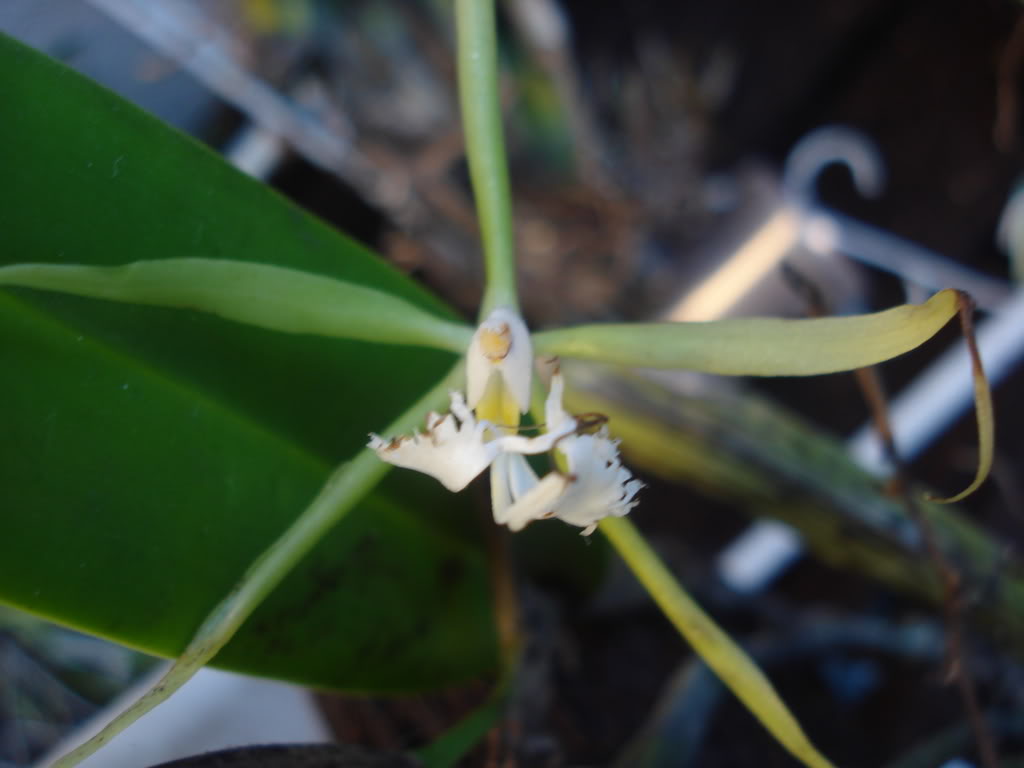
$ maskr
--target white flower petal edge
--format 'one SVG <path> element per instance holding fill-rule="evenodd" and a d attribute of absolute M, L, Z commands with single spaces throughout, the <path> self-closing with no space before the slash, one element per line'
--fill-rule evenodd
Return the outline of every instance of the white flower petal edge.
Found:
<path fill-rule="evenodd" d="M 577 423 L 562 407 L 564 382 L 560 374 L 553 375 L 545 409 L 549 434 L 558 435 L 554 447 L 567 458 L 568 474 L 553 471 L 539 480 L 521 455 L 509 454 L 500 456 L 491 469 L 492 501 L 495 521 L 517 531 L 533 520 L 556 517 L 571 525 L 583 528 L 582 535 L 589 535 L 595 530 L 598 521 L 608 516 L 624 516 L 636 505 L 635 495 L 644 486 L 619 462 L 618 441 L 610 439 L 605 426 L 595 435 L 573 435 Z"/>
<path fill-rule="evenodd" d="M 571 435 L 560 441 L 557 447 L 566 457 L 570 476 L 573 481 L 567 488 L 555 514 L 566 523 L 585 528 L 583 536 L 592 533 L 600 519 L 609 516 L 624 516 L 637 505 L 635 494 L 644 487 L 621 463 L 618 452 L 618 441 L 610 439 L 607 427 L 602 426 L 596 434 Z M 545 407 L 549 429 L 558 429 L 567 419 L 575 422 L 562 407 L 563 380 L 559 372 L 552 377 L 550 394 Z"/>
<path fill-rule="evenodd" d="M 522 414 L 529 409 L 533 359 L 531 338 L 525 323 L 515 310 L 499 306 L 477 327 L 467 352 L 467 397 L 469 406 L 474 409 L 483 397 L 492 374 L 497 372 L 504 380 L 504 384 Z"/>
<path fill-rule="evenodd" d="M 560 442 L 557 449 L 567 457 L 571 481 L 556 506 L 555 516 L 567 523 L 584 528 L 583 535 L 588 535 L 594 531 L 598 522 L 606 516 L 625 516 L 638 503 L 634 497 L 643 486 L 621 463 L 618 456 L 618 441 L 610 439 L 606 428 L 602 427 L 597 434 L 572 436 Z"/>
<path fill-rule="evenodd" d="M 375 451 L 380 459 L 393 465 L 425 473 L 434 477 L 452 492 L 460 491 L 493 462 L 501 450 L 498 442 L 485 440 L 485 433 L 494 427 L 485 421 L 476 421 L 459 392 L 451 392 L 451 412 L 443 416 L 433 412 L 428 414 L 426 422 L 427 430 L 425 434 L 416 433 L 387 440 L 374 433 L 370 434 L 369 448 Z"/>
<path fill-rule="evenodd" d="M 432 412 L 427 415 L 426 432 L 390 439 L 371 433 L 368 446 L 382 460 L 393 465 L 425 473 L 436 478 L 450 491 L 459 492 L 498 458 L 506 455 L 537 454 L 550 451 L 558 441 L 576 429 L 576 420 L 568 418 L 559 425 L 559 429 L 531 438 L 514 435 L 503 435 L 499 429 L 486 420 L 477 420 L 467 406 L 462 394 L 456 391 L 451 393 L 451 411 L 443 416 Z"/>

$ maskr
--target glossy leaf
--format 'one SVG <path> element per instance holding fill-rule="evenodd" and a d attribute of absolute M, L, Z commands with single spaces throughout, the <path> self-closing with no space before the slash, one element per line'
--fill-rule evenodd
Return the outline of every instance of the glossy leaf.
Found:
<path fill-rule="evenodd" d="M 440 378 L 455 358 L 444 352 L 275 333 L 191 311 L 137 306 L 10 288 L 0 290 L 0 492 L 4 536 L 0 536 L 0 601 L 154 653 L 174 656 L 247 567 L 313 499 L 333 468 L 362 449 L 368 431 L 383 428 Z M 0 71 L 13 74 L 0 79 L 0 154 L 6 177 L 0 188 L 1 263 L 33 261 L 105 266 L 150 259 L 203 258 L 274 264 L 329 277 L 402 299 L 446 323 L 454 318 L 438 302 L 360 247 L 231 168 L 206 149 L 40 54 L 0 36 Z M 217 658 L 220 666 L 331 687 L 372 691 L 421 688 L 481 674 L 496 663 L 485 562 L 462 497 L 448 494 L 427 478 L 395 472 L 344 519 L 265 602 Z"/>
<path fill-rule="evenodd" d="M 389 470 L 370 450 L 362 450 L 350 461 L 343 463 L 324 485 L 315 499 L 271 545 L 255 559 L 238 582 L 208 614 L 184 650 L 153 686 L 94 735 L 55 762 L 52 768 L 74 768 L 143 716 L 173 695 L 220 652 L 252 614 L 322 539 L 326 532 L 337 525 L 380 481 Z M 448 395 L 449 390 L 464 373 L 461 360 L 445 378 L 403 413 L 389 428 L 406 429 L 425 411 L 435 409 Z"/>
<path fill-rule="evenodd" d="M 114 301 L 197 310 L 263 328 L 290 333 L 304 333 L 379 343 L 425 346 L 461 353 L 469 344 L 473 329 L 446 320 L 382 291 L 293 269 L 271 265 L 227 260 L 184 258 L 135 262 L 117 267 L 47 264 L 17 264 L 0 268 L 0 285 L 28 287 Z"/>

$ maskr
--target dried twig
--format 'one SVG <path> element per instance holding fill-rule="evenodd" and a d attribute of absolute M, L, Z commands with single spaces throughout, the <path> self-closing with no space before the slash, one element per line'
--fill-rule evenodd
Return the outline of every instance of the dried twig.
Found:
<path fill-rule="evenodd" d="M 960 573 L 942 550 L 935 530 L 909 487 L 905 470 L 895 444 L 884 389 L 876 367 L 856 369 L 855 376 L 869 409 L 878 435 L 893 471 L 890 481 L 890 491 L 899 498 L 920 533 L 927 555 L 933 565 L 941 586 L 944 621 L 946 628 L 946 680 L 957 684 L 982 761 L 986 768 L 998 768 L 999 761 L 993 737 L 978 702 L 974 681 L 965 647 L 963 611 L 962 579 Z M 812 316 L 829 314 L 818 286 L 797 271 L 787 266 L 784 270 L 784 276 L 795 291 L 803 297 Z M 960 294 L 959 310 L 961 326 L 976 374 L 981 372 L 981 362 L 973 334 L 972 307 L 966 295 Z"/>
<path fill-rule="evenodd" d="M 983 765 L 987 768 L 998 768 L 999 760 L 993 737 L 979 705 L 968 654 L 965 649 L 965 631 L 963 613 L 962 579 L 960 573 L 942 550 L 935 531 L 908 484 L 904 466 L 897 451 L 889 420 L 887 403 L 880 378 L 875 368 L 861 368 L 854 373 L 871 412 L 872 418 L 888 459 L 894 469 L 890 482 L 891 491 L 900 498 L 907 512 L 920 532 L 928 558 L 932 562 L 941 585 L 943 596 L 942 606 L 947 633 L 946 664 L 946 682 L 956 681 Z M 981 362 L 974 342 L 970 305 L 962 299 L 960 309 L 961 323 L 974 365 L 980 368 Z"/>

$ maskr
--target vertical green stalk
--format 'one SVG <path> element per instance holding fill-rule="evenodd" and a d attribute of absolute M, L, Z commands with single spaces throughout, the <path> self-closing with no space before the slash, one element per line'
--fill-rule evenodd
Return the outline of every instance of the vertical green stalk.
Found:
<path fill-rule="evenodd" d="M 785 748 L 809 768 L 833 768 L 832 764 L 813 746 L 770 682 L 753 661 L 700 607 L 686 592 L 628 519 L 610 517 L 601 521 L 599 527 L 667 617 L 705 662 Z"/>
<path fill-rule="evenodd" d="M 498 88 L 494 0 L 455 0 L 457 35 L 459 86 L 467 153 L 483 240 L 487 282 L 481 309 L 482 318 L 498 305 L 517 309 L 514 255 L 508 173 L 505 158 Z M 757 718 L 795 756 L 810 768 L 834 768 L 815 748 L 759 668 L 686 593 L 630 521 L 623 518 L 606 518 L 599 524 L 603 532 L 677 630 Z M 532 407 L 539 422 L 543 420 L 543 401 L 534 391 Z"/>
<path fill-rule="evenodd" d="M 497 48 L 494 0 L 455 0 L 458 81 L 466 151 L 481 231 L 486 277 L 486 284 L 480 312 L 481 318 L 486 317 L 495 307 L 502 306 L 518 309 L 510 192 L 504 142 L 497 68 Z"/>
<path fill-rule="evenodd" d="M 320 493 L 292 525 L 256 559 L 229 594 L 210 612 L 183 653 L 157 684 L 93 737 L 54 763 L 53 768 L 71 768 L 103 746 L 123 730 L 171 696 L 226 645 L 244 622 L 266 597 L 329 530 L 381 481 L 391 466 L 382 461 L 371 451 L 364 449 L 353 460 L 342 465 L 329 479 Z M 424 413 L 441 407 L 464 373 L 464 366 L 461 360 L 446 377 L 391 424 L 384 433 L 390 435 L 406 433 L 419 423 Z"/>

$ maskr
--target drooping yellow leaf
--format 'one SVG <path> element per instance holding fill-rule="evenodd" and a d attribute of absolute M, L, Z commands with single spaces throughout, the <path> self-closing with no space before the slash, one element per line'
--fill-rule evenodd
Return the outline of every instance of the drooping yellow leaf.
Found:
<path fill-rule="evenodd" d="M 588 325 L 542 332 L 534 335 L 535 350 L 540 355 L 571 357 L 635 367 L 683 369 L 726 375 L 773 376 L 809 376 L 857 369 L 880 363 L 910 351 L 934 336 L 951 319 L 958 314 L 971 355 L 979 442 L 979 462 L 975 477 L 967 489 L 949 498 L 932 500 L 950 503 L 965 499 L 983 483 L 991 470 L 994 454 L 994 418 L 990 390 L 974 340 L 969 297 L 960 292 L 949 289 L 941 291 L 921 305 L 903 305 L 881 312 L 857 316 L 798 319 L 768 318 L 735 318 L 710 322 Z"/>
<path fill-rule="evenodd" d="M 601 521 L 599 527 L 672 623 L 705 662 L 780 743 L 809 768 L 833 768 L 832 764 L 815 748 L 765 675 L 753 661 L 700 607 L 681 587 L 628 519 L 609 517 Z"/>
<path fill-rule="evenodd" d="M 962 330 L 971 360 L 978 438 L 979 458 L 975 476 L 972 482 L 967 488 L 951 497 L 942 499 L 931 497 L 927 499 L 941 503 L 954 503 L 962 500 L 977 490 L 986 479 L 991 470 L 994 459 L 995 431 L 994 413 L 990 388 L 977 345 L 973 328 L 973 306 L 966 295 L 958 293 L 958 308 Z"/>

